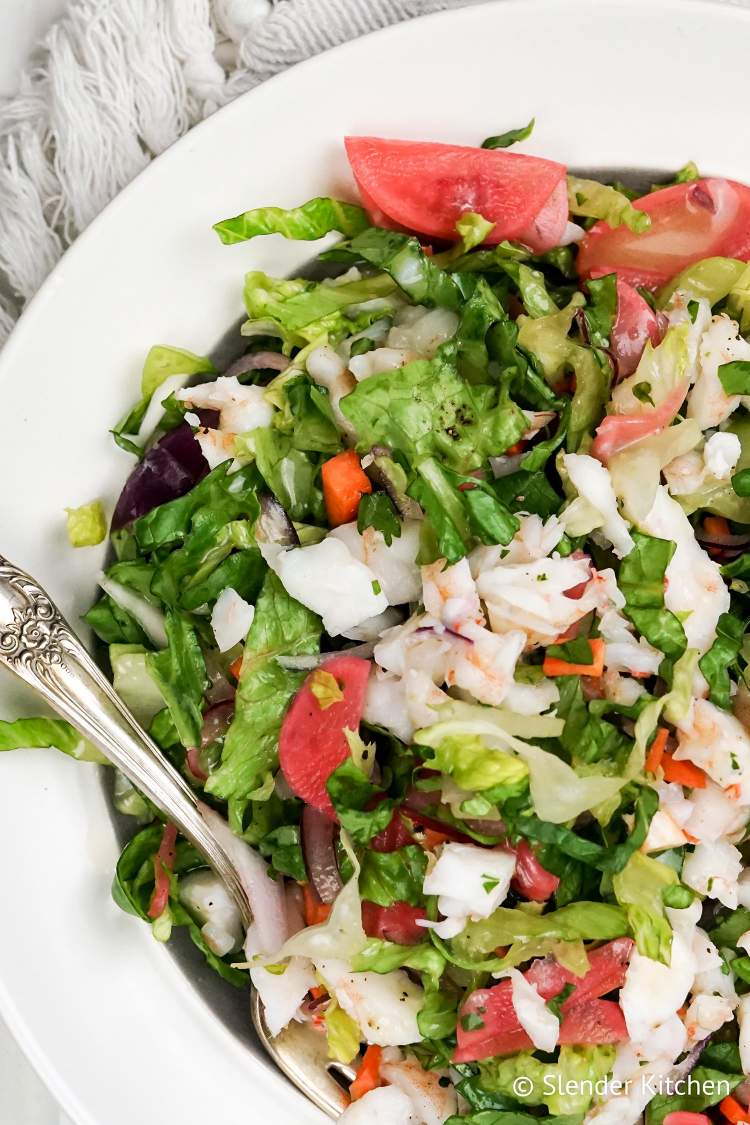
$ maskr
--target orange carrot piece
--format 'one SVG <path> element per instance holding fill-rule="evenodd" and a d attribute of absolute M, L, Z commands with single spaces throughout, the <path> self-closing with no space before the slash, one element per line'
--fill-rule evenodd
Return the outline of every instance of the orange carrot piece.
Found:
<path fill-rule="evenodd" d="M 243 656 L 239 655 L 232 663 L 229 667 L 230 674 L 237 680 L 239 680 L 243 660 Z"/>
<path fill-rule="evenodd" d="M 604 641 L 600 638 L 593 638 L 588 640 L 593 659 L 592 664 L 575 664 L 556 657 L 545 656 L 543 664 L 543 671 L 546 676 L 553 677 L 567 675 L 581 675 L 595 678 L 602 676 L 604 669 Z"/>
<path fill-rule="evenodd" d="M 719 516 L 709 516 L 704 516 L 703 526 L 707 534 L 722 536 L 730 534 L 729 524 L 726 518 Z"/>
<path fill-rule="evenodd" d="M 649 748 L 645 763 L 645 770 L 654 774 L 661 763 L 665 751 L 668 738 L 668 731 L 664 728 L 659 728 Z"/>
<path fill-rule="evenodd" d="M 302 884 L 305 925 L 309 926 L 319 924 L 326 921 L 331 911 L 331 905 L 320 901 L 310 884 Z"/>
<path fill-rule="evenodd" d="M 719 1108 L 724 1117 L 734 1125 L 750 1125 L 750 1111 L 741 1105 L 741 1103 L 734 1097 L 729 1095 L 720 1102 Z"/>
<path fill-rule="evenodd" d="M 375 1045 L 369 1045 L 366 1050 L 354 1081 L 351 1085 L 349 1091 L 352 1101 L 357 1100 L 377 1087 L 381 1084 L 379 1072 L 382 1058 L 382 1047 Z"/>
<path fill-rule="evenodd" d="M 707 775 L 701 768 L 688 761 L 676 760 L 672 754 L 665 751 L 662 756 L 661 765 L 666 782 L 674 782 L 692 788 L 705 788 L 707 784 Z"/>
<path fill-rule="evenodd" d="M 356 518 L 358 508 L 362 495 L 372 493 L 372 484 L 362 468 L 359 456 L 354 450 L 347 450 L 324 462 L 321 471 L 324 499 L 329 522 L 333 527 L 350 522 Z"/>

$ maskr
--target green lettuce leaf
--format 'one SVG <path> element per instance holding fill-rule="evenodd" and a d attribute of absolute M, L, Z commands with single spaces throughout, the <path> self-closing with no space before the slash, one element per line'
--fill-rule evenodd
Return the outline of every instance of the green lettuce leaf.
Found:
<path fill-rule="evenodd" d="M 737 292 L 742 284 L 743 275 L 747 269 L 746 263 L 733 259 L 721 257 L 712 257 L 692 263 L 680 272 L 657 293 L 657 307 L 664 308 L 677 290 L 682 290 L 695 299 L 706 298 L 712 307 L 728 297 L 730 293 Z M 739 317 L 739 309 L 731 311 L 731 315 Z"/>
<path fill-rule="evenodd" d="M 253 431 L 253 436 L 257 468 L 270 489 L 293 520 L 303 521 L 310 517 L 323 520 L 322 493 L 318 484 L 318 460 L 294 447 L 294 439 L 272 427 L 264 427 Z"/>
<path fill-rule="evenodd" d="M 672 868 L 636 850 L 630 857 L 625 867 L 614 875 L 612 881 L 615 897 L 627 914 L 629 927 L 635 939 L 639 952 L 643 955 L 669 964 L 672 939 L 672 931 L 666 916 L 662 894 L 665 888 L 675 885 L 680 881 Z"/>
<path fill-rule="evenodd" d="M 104 595 L 82 618 L 105 644 L 123 643 L 141 645 L 147 643 L 147 638 L 142 628 L 128 612 L 121 607 L 108 595 Z"/>
<path fill-rule="evenodd" d="M 383 315 L 383 308 L 379 306 L 368 311 L 350 311 L 352 306 L 390 296 L 397 289 L 394 281 L 385 273 L 355 281 L 343 282 L 315 283 L 300 279 L 277 279 L 259 271 L 252 271 L 245 276 L 244 299 L 249 320 L 242 328 L 243 335 L 271 335 L 280 337 L 287 354 L 294 347 L 302 347 L 313 342 L 337 341 L 358 332 Z"/>
<path fill-rule="evenodd" d="M 356 972 L 365 972 L 369 971 L 385 974 L 399 968 L 408 968 L 425 974 L 436 987 L 445 967 L 445 960 L 434 946 L 427 942 L 415 945 L 406 946 L 370 937 L 364 947 L 352 960 L 352 970 Z M 433 1027 L 431 1031 L 421 1031 L 427 1037 L 435 1037 L 440 1033 Z M 451 1034 L 452 1027 L 441 1034 Z"/>
<path fill-rule="evenodd" d="M 109 764 L 107 759 L 65 720 L 39 717 L 0 722 L 0 751 L 28 748 L 54 748 L 77 760 L 93 762 L 100 764 Z"/>
<path fill-rule="evenodd" d="M 605 221 L 612 229 L 624 224 L 633 232 L 641 233 L 650 227 L 651 219 L 646 213 L 635 208 L 624 194 L 614 188 L 595 181 L 568 175 L 568 193 L 569 209 L 572 214 Z"/>
<path fill-rule="evenodd" d="M 274 658 L 281 654 L 295 655 L 318 652 L 321 627 L 318 617 L 287 594 L 276 575 L 268 571 L 256 605 L 256 612 L 247 638 L 235 703 L 235 714 L 226 736 L 218 769 L 212 772 L 205 789 L 219 799 L 242 801 L 258 788 L 267 773 L 275 768 L 277 761 L 278 737 L 282 720 L 291 701 L 304 679 L 304 674 L 282 668 Z"/>
<path fill-rule="evenodd" d="M 676 659 L 685 651 L 687 640 L 681 621 L 664 605 L 664 573 L 676 550 L 675 544 L 670 541 L 659 539 L 635 531 L 631 534 L 636 546 L 621 563 L 618 578 L 620 588 L 626 600 L 624 612 L 641 634 L 655 647 L 671 659 Z"/>
<path fill-rule="evenodd" d="M 213 228 L 223 243 L 228 245 L 249 240 L 257 236 L 278 233 L 289 239 L 314 241 L 334 231 L 350 238 L 370 226 L 370 220 L 362 207 L 328 197 L 316 197 L 297 207 L 286 209 L 278 207 L 261 207 L 216 223 Z"/>
<path fill-rule="evenodd" d="M 557 1062 L 543 1062 L 527 1051 L 508 1058 L 489 1060 L 480 1064 L 480 1082 L 484 1088 L 514 1097 L 528 1106 L 546 1105 L 553 1114 L 580 1114 L 585 1112 L 592 1100 L 591 1089 L 596 1082 L 604 1079 L 611 1070 L 615 1059 L 615 1046 L 574 1046 L 562 1045 Z M 520 1075 L 529 1080 L 528 1093 L 515 1081 Z"/>
<path fill-rule="evenodd" d="M 433 751 L 434 757 L 430 765 L 442 773 L 450 775 L 461 788 L 479 792 L 499 786 L 515 787 L 526 782 L 529 771 L 523 760 L 499 749 L 487 747 L 478 736 L 474 735 L 448 737 L 438 744 Z"/>
<path fill-rule="evenodd" d="M 234 473 L 229 474 L 230 462 L 226 461 L 218 466 L 184 496 L 160 505 L 134 522 L 133 530 L 140 551 L 146 552 L 183 542 L 196 522 L 211 522 L 216 529 L 233 520 L 244 519 L 255 520 L 258 511 L 257 488 L 261 482 L 257 469 L 251 464 Z"/>
<path fill-rule="evenodd" d="M 383 790 L 371 782 L 352 759 L 348 758 L 334 770 L 328 779 L 326 786 L 340 823 L 356 844 L 364 846 L 376 835 L 387 827 L 392 817 L 396 802 L 392 799 L 383 799 Z"/>
<path fill-rule="evenodd" d="M 400 901 L 407 902 L 413 906 L 422 905 L 424 897 L 422 889 L 426 868 L 426 855 L 423 849 L 415 844 L 389 852 L 365 851 L 361 859 L 360 888 L 361 898 L 385 907 Z"/>
<path fill-rule="evenodd" d="M 502 907 L 495 911 L 491 918 L 468 922 L 464 930 L 452 941 L 452 947 L 469 958 L 488 953 L 501 946 L 540 941 L 610 940 L 628 933 L 628 924 L 625 912 L 618 906 L 600 902 L 580 901 L 542 915 L 530 913 L 524 910 Z"/>
<path fill-rule="evenodd" d="M 525 432 L 528 424 L 522 411 L 508 398 L 491 387 L 473 387 L 464 382 L 452 364 L 438 355 L 434 360 L 416 360 L 396 370 L 374 375 L 363 381 L 341 401 L 341 409 L 356 429 L 359 449 L 368 450 L 374 445 L 385 445 L 403 452 L 410 462 L 415 463 L 425 457 L 436 457 L 459 473 L 476 468 L 490 455 L 502 453 Z"/>
<path fill-rule="evenodd" d="M 209 685 L 205 662 L 196 631 L 183 616 L 171 612 L 166 615 L 167 648 L 158 653 L 152 653 L 147 656 L 147 667 L 168 707 L 180 740 L 186 748 L 199 746 L 201 739 L 203 696 Z"/>
<path fill-rule="evenodd" d="M 356 236 L 349 245 L 351 250 L 370 264 L 387 273 L 400 288 L 414 303 L 457 309 L 461 302 L 461 293 L 453 279 L 436 264 L 433 258 L 426 255 L 416 237 L 375 227 L 371 227 Z"/>
<path fill-rule="evenodd" d="M 735 665 L 743 642 L 745 623 L 741 618 L 731 613 L 725 613 L 720 616 L 717 625 L 717 635 L 711 647 L 699 661 L 698 665 L 709 685 L 709 698 L 714 704 L 727 710 L 731 709 L 731 688 L 730 671 Z"/>
<path fill-rule="evenodd" d="M 710 1042 L 701 1054 L 698 1064 L 690 1073 L 690 1083 L 684 1083 L 683 1092 L 671 1091 L 656 1094 L 646 1109 L 646 1125 L 661 1125 L 669 1114 L 678 1112 L 699 1113 L 717 1104 L 732 1093 L 743 1080 L 743 1069 L 737 1045 L 732 1042 Z"/>
<path fill-rule="evenodd" d="M 164 698 L 148 664 L 148 651 L 138 644 L 111 644 L 109 650 L 109 654 L 113 677 L 113 685 L 117 693 L 141 725 L 147 730 L 154 717 L 166 706 Z"/>
<path fill-rule="evenodd" d="M 216 513 L 206 511 L 194 524 L 194 530 L 188 535 L 183 546 L 173 551 L 157 570 L 151 584 L 151 593 L 157 595 L 164 604 L 172 607 L 197 608 L 203 606 L 213 593 L 214 598 L 225 588 L 215 576 L 219 566 L 227 561 L 232 551 L 237 550 L 246 556 L 247 563 L 254 562 L 254 589 L 257 593 L 264 568 L 252 531 L 254 519 L 260 511 L 257 499 L 254 495 L 248 509 L 251 513 L 251 519 L 232 520 L 222 525 Z M 229 570 L 238 568 L 235 563 Z M 226 566 L 221 574 L 228 573 Z"/>
<path fill-rule="evenodd" d="M 533 116 L 528 123 L 522 127 L 509 130 L 499 135 L 492 136 L 485 139 L 482 143 L 481 147 L 485 149 L 491 149 L 506 148 L 531 136 L 535 125 L 535 119 Z"/>
<path fill-rule="evenodd" d="M 144 362 L 141 379 L 141 399 L 136 405 L 115 427 L 112 432 L 117 442 L 119 435 L 133 435 L 138 433 L 153 395 L 167 378 L 178 375 L 185 376 L 185 381 L 192 376 L 202 374 L 216 374 L 216 369 L 211 360 L 186 350 L 166 345 L 155 345 L 149 351 Z M 142 452 L 139 446 L 124 439 L 117 443 L 138 455 Z"/>
<path fill-rule="evenodd" d="M 107 521 L 102 504 L 98 499 L 77 508 L 66 508 L 67 534 L 71 546 L 77 548 L 95 546 L 103 542 L 107 533 Z"/>
<path fill-rule="evenodd" d="M 718 376 L 726 395 L 750 395 L 750 361 L 737 360 L 721 364 L 718 368 Z"/>
<path fill-rule="evenodd" d="M 617 274 L 610 274 L 605 276 L 587 281 L 586 286 L 589 296 L 589 300 L 584 310 L 584 314 L 591 344 L 599 348 L 609 348 L 613 328 L 617 315 L 618 304 L 617 295 Z"/>

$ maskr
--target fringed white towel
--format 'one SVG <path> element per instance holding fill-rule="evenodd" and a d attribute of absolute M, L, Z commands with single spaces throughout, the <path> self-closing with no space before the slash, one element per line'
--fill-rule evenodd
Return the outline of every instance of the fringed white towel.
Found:
<path fill-rule="evenodd" d="M 149 162 L 197 122 L 244 91 L 297 62 L 359 35 L 424 13 L 462 5 L 472 0 L 280 0 L 272 5 L 271 0 L 72 0 L 67 16 L 53 26 L 22 78 L 18 95 L 0 104 L 0 345 L 8 335 L 18 315 L 62 253 L 112 197 Z"/>

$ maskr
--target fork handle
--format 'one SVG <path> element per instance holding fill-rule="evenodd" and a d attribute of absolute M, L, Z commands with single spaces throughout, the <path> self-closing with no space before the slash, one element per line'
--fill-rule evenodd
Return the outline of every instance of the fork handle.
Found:
<path fill-rule="evenodd" d="M 247 928 L 253 922 L 249 900 L 229 857 L 203 819 L 200 804 L 190 786 L 138 724 L 107 681 L 48 594 L 29 575 L 0 555 L 0 665 L 4 665 L 43 697 L 137 787 L 197 848 L 227 887 Z"/>

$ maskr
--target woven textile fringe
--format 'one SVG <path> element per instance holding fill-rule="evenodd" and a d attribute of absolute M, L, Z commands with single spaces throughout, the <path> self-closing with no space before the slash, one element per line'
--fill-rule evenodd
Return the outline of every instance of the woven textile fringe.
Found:
<path fill-rule="evenodd" d="M 198 122 L 238 95 L 297 62 L 360 35 L 424 13 L 460 6 L 468 0 L 280 0 L 272 6 L 271 0 L 72 0 L 67 16 L 53 26 L 22 77 L 17 96 L 0 103 L 0 345 L 6 339 L 16 318 L 64 251 L 102 208 L 152 159 Z"/>

